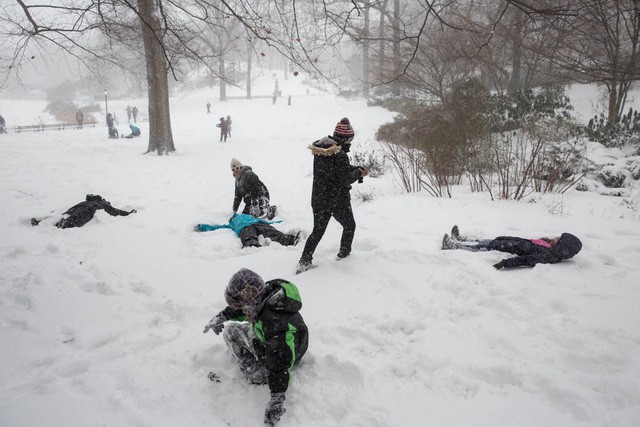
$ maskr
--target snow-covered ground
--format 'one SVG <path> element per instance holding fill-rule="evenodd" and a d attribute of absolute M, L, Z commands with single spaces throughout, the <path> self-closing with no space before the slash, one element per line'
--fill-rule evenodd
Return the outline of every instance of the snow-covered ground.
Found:
<path fill-rule="evenodd" d="M 203 325 L 224 306 L 223 290 L 230 276 L 241 267 L 252 268 L 266 280 L 279 277 L 291 280 L 301 291 L 304 318 L 310 329 L 310 351 L 292 376 L 281 426 L 640 426 L 640 197 L 608 197 L 582 192 L 536 196 L 526 202 L 498 201 L 457 188 L 452 199 L 437 199 L 424 194 L 403 194 L 391 173 L 354 185 L 353 198 L 357 228 L 352 257 L 335 261 L 341 229 L 333 220 L 313 258 L 319 267 L 297 276 L 293 273 L 303 247 L 240 248 L 240 241 L 229 229 L 197 234 L 191 230 L 197 222 L 224 223 L 230 215 L 234 183 L 228 163 L 234 157 L 251 166 L 266 185 L 279 208 L 282 230 L 313 227 L 310 200 L 312 160 L 306 145 L 330 133 L 340 117 L 349 116 L 357 132 L 353 148 L 373 147 L 376 127 L 392 119 L 392 112 L 313 91 L 309 96 L 296 79 L 279 80 L 284 96 L 273 106 L 270 99 L 217 101 L 214 90 L 177 94 L 172 99 L 172 122 L 177 153 L 167 157 L 144 155 L 148 123 L 142 123 L 142 139 L 108 141 L 106 128 L 0 135 L 0 421 L 1 426 L 261 426 L 268 387 L 249 385 L 235 366 L 220 336 L 202 333 Z M 506 234 L 533 238 L 570 232 L 580 237 L 584 247 L 574 260 L 513 271 L 497 271 L 491 266 L 507 254 L 439 250 L 442 237 L 456 223 L 463 233 L 485 238 Z M 100 194 L 118 208 L 138 210 L 129 217 L 112 217 L 101 211 L 83 228 L 61 230 L 51 225 L 64 210 L 83 200 L 86 193 Z M 43 113 L 21 101 L 1 100 L 0 106 L 9 126 L 30 121 Z M 118 111 L 120 132 L 124 132 L 124 107 L 129 103 L 145 111 L 144 100 L 109 100 L 109 110 Z M 216 119 L 230 114 L 233 120 L 232 139 L 219 144 Z M 37 228 L 29 226 L 29 218 L 55 212 Z M 580 111 L 589 111 L 591 97 L 584 93 Z M 221 376 L 220 384 L 207 380 L 209 370 Z M 270 77 L 262 82 L 265 94 L 274 86 Z M 362 203 L 357 193 L 374 195 L 374 200 Z M 206 100 L 212 100 L 212 114 L 206 115 Z"/>

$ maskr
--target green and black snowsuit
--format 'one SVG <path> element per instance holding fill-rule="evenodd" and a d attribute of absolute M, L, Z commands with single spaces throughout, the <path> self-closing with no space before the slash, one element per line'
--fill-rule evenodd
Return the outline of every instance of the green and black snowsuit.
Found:
<path fill-rule="evenodd" d="M 233 327 L 233 324 L 225 324 L 224 337 L 241 369 L 253 382 L 265 382 L 260 380 L 260 371 L 263 371 L 271 392 L 278 393 L 286 391 L 290 380 L 290 370 L 300 362 L 308 347 L 308 330 L 300 313 L 302 304 L 299 292 L 295 285 L 283 279 L 274 279 L 265 283 L 265 297 L 257 303 L 255 320 L 251 322 L 253 333 L 248 336 L 241 331 L 242 327 Z M 227 320 L 243 321 L 250 320 L 239 310 L 227 307 L 221 312 Z"/>

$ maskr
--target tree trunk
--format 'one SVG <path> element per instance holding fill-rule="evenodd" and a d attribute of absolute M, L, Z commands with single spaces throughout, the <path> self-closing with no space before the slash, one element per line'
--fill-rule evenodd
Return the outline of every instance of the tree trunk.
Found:
<path fill-rule="evenodd" d="M 393 76 L 394 82 L 392 85 L 394 95 L 400 95 L 400 84 L 398 80 L 400 78 L 401 70 L 401 58 L 400 41 L 401 37 L 400 22 L 400 0 L 394 0 L 393 7 L 393 63 Z"/>
<path fill-rule="evenodd" d="M 252 79 L 251 75 L 252 71 L 252 64 L 253 50 L 250 39 L 247 42 L 247 62 L 246 93 L 246 98 L 251 100 L 252 96 L 251 91 Z"/>
<path fill-rule="evenodd" d="M 618 88 L 616 82 L 611 83 L 607 85 L 609 93 L 608 110 L 608 122 L 611 124 L 616 124 L 619 122 L 618 101 L 619 103 L 618 92 Z"/>
<path fill-rule="evenodd" d="M 377 83 L 384 81 L 385 77 L 385 44 L 384 33 L 386 10 L 388 0 L 384 0 L 380 9 L 380 17 L 379 36 L 378 34 L 379 42 L 379 53 L 378 70 L 378 74 Z"/>
<path fill-rule="evenodd" d="M 143 38 L 147 75 L 149 130 L 149 143 L 147 153 L 155 151 L 160 155 L 175 151 L 171 128 L 169 94 L 167 64 L 162 45 L 163 31 L 156 15 L 156 6 L 154 0 L 138 0 L 139 16 Z"/>
<path fill-rule="evenodd" d="M 222 55 L 219 59 L 219 83 L 220 81 L 219 90 L 219 99 L 222 103 L 227 100 L 226 89 L 226 84 L 225 63 L 224 58 Z"/>
<path fill-rule="evenodd" d="M 364 6 L 364 26 L 362 35 L 363 39 L 362 77 L 363 83 L 363 95 L 368 98 L 369 95 L 369 88 L 370 84 L 369 73 L 369 44 L 370 16 L 370 5 L 368 1 L 365 1 Z"/>
<path fill-rule="evenodd" d="M 521 89 L 521 74 L 522 54 L 523 28 L 524 21 L 523 16 L 523 10 L 515 8 L 515 12 L 516 16 L 511 28 L 513 36 L 512 47 L 512 71 L 508 86 L 507 93 L 512 96 L 517 91 Z"/>

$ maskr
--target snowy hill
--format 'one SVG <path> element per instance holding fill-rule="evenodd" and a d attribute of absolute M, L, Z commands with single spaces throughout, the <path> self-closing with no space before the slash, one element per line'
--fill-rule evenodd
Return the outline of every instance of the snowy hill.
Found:
<path fill-rule="evenodd" d="M 201 333 L 206 322 L 224 306 L 223 291 L 231 275 L 241 267 L 251 268 L 266 280 L 280 277 L 293 281 L 302 292 L 302 313 L 310 331 L 310 348 L 301 365 L 293 373 L 281 426 L 636 426 L 640 424 L 640 287 L 639 197 L 624 199 L 577 192 L 536 196 L 528 203 L 490 200 L 488 196 L 457 189 L 452 199 L 436 199 L 423 194 L 404 194 L 390 173 L 353 185 L 355 190 L 376 196 L 366 204 L 353 197 L 357 227 L 352 256 L 339 262 L 335 260 L 341 229 L 333 220 L 313 257 L 319 267 L 297 276 L 293 273 L 303 247 L 270 246 L 242 249 L 239 240 L 229 229 L 197 234 L 191 230 L 196 222 L 224 223 L 231 212 L 234 182 L 228 164 L 233 157 L 254 168 L 280 209 L 278 229 L 312 228 L 310 201 L 312 159 L 306 145 L 330 133 L 340 117 L 348 116 L 356 129 L 355 150 L 376 146 L 373 138 L 378 126 L 392 119 L 393 113 L 314 91 L 308 96 L 298 80 L 280 81 L 284 96 L 273 106 L 270 99 L 217 101 L 213 89 L 175 95 L 171 101 L 176 154 L 166 157 L 144 154 L 149 123 L 142 123 L 142 139 L 108 141 L 106 128 L 0 135 L 3 151 L 0 180 L 0 426 L 130 426 L 261 426 L 269 388 L 246 383 L 219 336 Z M 499 235 L 537 237 L 570 232 L 582 238 L 583 250 L 570 261 L 514 271 L 497 271 L 491 266 L 507 254 L 440 251 L 441 236 L 456 223 L 466 235 L 490 238 Z M 83 228 L 62 230 L 52 226 L 61 213 L 89 193 L 100 194 L 118 208 L 138 210 L 129 217 L 112 217 L 101 211 Z M 216 119 L 229 114 L 233 119 L 232 139 L 219 144 Z M 124 106 L 136 104 L 144 112 L 144 100 L 109 100 L 123 127 Z M 11 111 L 29 110 L 22 101 L 0 101 L 10 127 Z M 30 217 L 51 214 L 38 228 L 29 226 Z M 207 380 L 209 370 L 221 376 L 220 384 Z M 288 92 L 294 94 L 291 107 L 285 103 Z M 212 114 L 206 115 L 206 101 L 212 101 Z M 262 83 L 267 90 L 274 84 L 269 78 Z"/>

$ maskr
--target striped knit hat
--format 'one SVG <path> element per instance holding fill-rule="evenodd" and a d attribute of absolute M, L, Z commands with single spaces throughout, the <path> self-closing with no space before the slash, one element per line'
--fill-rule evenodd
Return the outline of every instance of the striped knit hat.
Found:
<path fill-rule="evenodd" d="M 340 120 L 337 124 L 334 131 L 333 136 L 339 138 L 346 140 L 354 137 L 354 131 L 350 123 L 349 119 L 345 117 Z"/>

